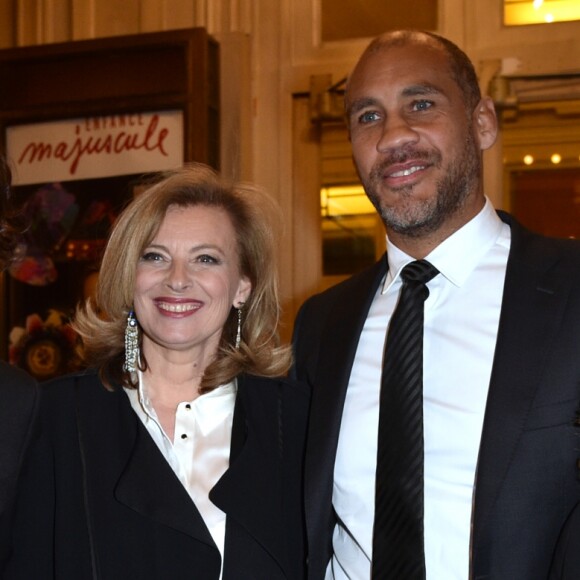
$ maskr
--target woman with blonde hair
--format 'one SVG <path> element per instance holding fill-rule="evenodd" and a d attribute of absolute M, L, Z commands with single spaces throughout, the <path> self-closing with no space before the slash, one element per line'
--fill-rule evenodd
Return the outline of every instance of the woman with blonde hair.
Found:
<path fill-rule="evenodd" d="M 102 262 L 95 301 L 88 301 L 76 315 L 75 326 L 82 339 L 82 354 L 90 370 L 53 381 L 46 386 L 41 412 L 41 429 L 22 479 L 13 534 L 13 556 L 8 565 L 7 578 L 95 578 L 299 579 L 304 577 L 304 538 L 301 499 L 302 460 L 309 394 L 303 385 L 282 378 L 291 363 L 288 347 L 279 344 L 276 330 L 279 314 L 270 199 L 252 187 L 227 184 L 209 168 L 198 165 L 168 173 L 129 203 L 114 226 Z"/>

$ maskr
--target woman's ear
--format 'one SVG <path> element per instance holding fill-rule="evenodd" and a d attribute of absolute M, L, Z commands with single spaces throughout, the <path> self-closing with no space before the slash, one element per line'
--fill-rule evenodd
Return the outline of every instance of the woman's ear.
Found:
<path fill-rule="evenodd" d="M 487 150 L 494 144 L 497 138 L 498 130 L 498 122 L 493 101 L 490 97 L 483 97 L 478 104 L 474 111 L 474 128 L 479 144 L 481 150 Z"/>
<path fill-rule="evenodd" d="M 244 276 L 240 280 L 236 294 L 233 302 L 233 306 L 237 308 L 242 304 L 246 302 L 251 292 L 252 286 L 251 282 L 248 278 Z"/>

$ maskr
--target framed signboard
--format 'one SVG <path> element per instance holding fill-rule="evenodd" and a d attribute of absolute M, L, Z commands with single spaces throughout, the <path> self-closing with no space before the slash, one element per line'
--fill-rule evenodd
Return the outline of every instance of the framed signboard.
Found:
<path fill-rule="evenodd" d="M 133 196 L 146 176 L 196 160 L 219 168 L 219 94 L 218 45 L 201 29 L 184 30 L 0 51 L 0 131 L 2 146 L 13 172 L 14 194 L 29 225 L 18 246 L 16 262 L 2 277 L 0 288 L 0 354 L 42 380 L 74 369 L 73 345 L 75 337 L 67 323 L 78 302 L 90 296 L 110 227 L 124 204 Z"/>

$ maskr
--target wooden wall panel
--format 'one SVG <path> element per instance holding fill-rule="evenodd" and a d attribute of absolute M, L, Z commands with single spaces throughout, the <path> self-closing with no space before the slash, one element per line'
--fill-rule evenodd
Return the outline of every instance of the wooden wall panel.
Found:
<path fill-rule="evenodd" d="M 141 0 L 104 1 L 100 0 L 92 4 L 94 12 L 94 36 L 98 38 L 108 36 L 112 36 L 136 34 L 141 32 L 140 21 Z"/>
<path fill-rule="evenodd" d="M 14 22 L 14 4 L 12 0 L 0 0 L 0 49 L 14 46 L 15 42 L 15 32 L 13 24 Z"/>

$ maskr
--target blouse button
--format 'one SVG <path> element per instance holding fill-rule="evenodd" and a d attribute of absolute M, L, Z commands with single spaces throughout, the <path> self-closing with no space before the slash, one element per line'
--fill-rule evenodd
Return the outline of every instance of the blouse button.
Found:
<path fill-rule="evenodd" d="M 181 437 L 181 439 L 185 439 L 187 438 L 187 434 L 182 434 Z"/>

